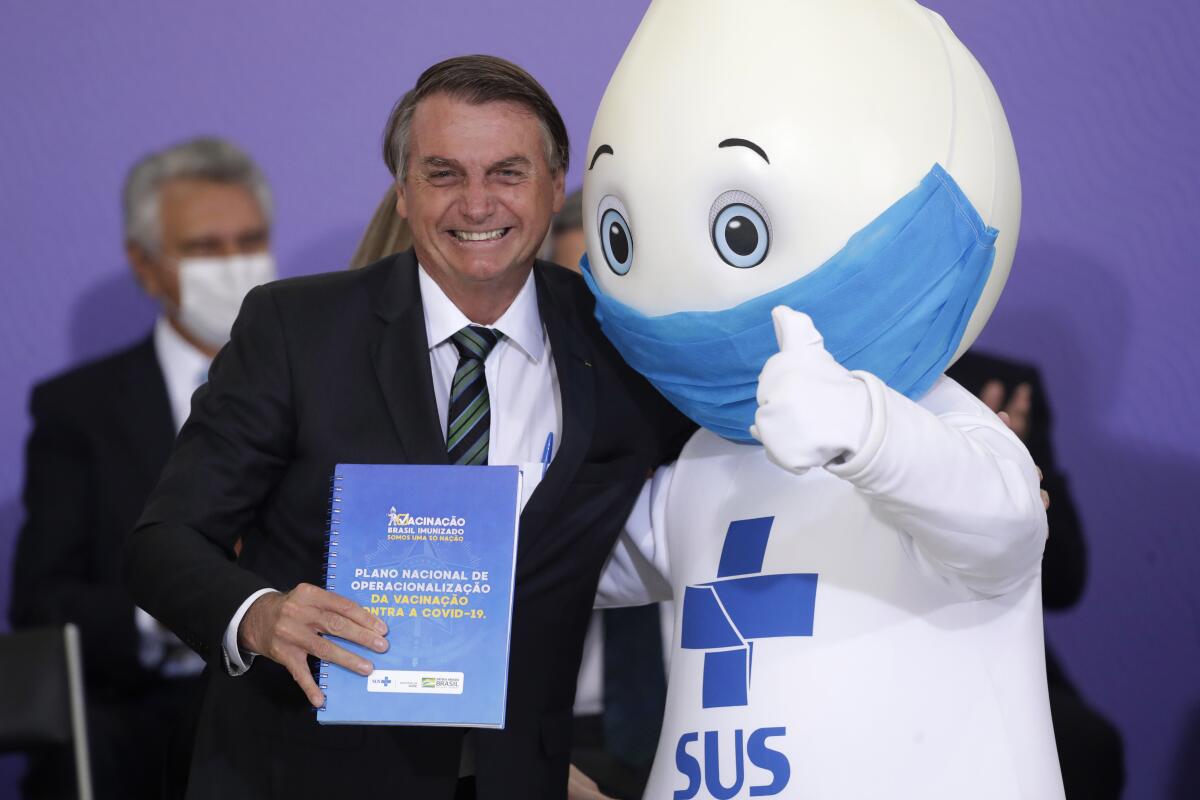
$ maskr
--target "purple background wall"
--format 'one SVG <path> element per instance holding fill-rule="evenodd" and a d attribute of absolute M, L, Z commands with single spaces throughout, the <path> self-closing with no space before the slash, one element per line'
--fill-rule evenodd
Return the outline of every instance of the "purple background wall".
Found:
<path fill-rule="evenodd" d="M 1025 193 L 1023 232 L 1009 289 L 981 343 L 996 351 L 1040 362 L 1057 415 L 1056 440 L 1079 502 L 1091 545 L 1091 583 L 1079 608 L 1047 620 L 1048 632 L 1085 694 L 1119 724 L 1128 746 L 1129 798 L 1182 797 L 1186 763 L 1200 764 L 1200 546 L 1193 527 L 1200 514 L 1200 428 L 1193 413 L 1200 380 L 1193 229 L 1200 214 L 1200 49 L 1200 7 L 1188 1 L 931 0 L 989 72 L 1008 111 L 1021 162 Z M 5 2 L 0 30 L 0 89 L 6 121 L 0 131 L 0 223 L 4 285 L 0 307 L 0 610 L 8 604 L 8 561 L 19 520 L 27 393 L 33 382 L 145 333 L 155 310 L 135 289 L 123 263 L 117 197 L 125 168 L 142 152 L 194 134 L 216 132 L 239 141 L 261 161 L 278 197 L 277 254 L 287 275 L 342 267 L 388 179 L 377 155 L 380 128 L 392 103 L 426 64 L 465 52 L 491 52 L 518 60 L 542 80 L 561 106 L 575 143 L 570 185 L 576 186 L 594 108 L 646 4 L 570 3 L 559 0 L 336 4 L 251 2 L 80 4 L 48 0 L 40 3 Z M 0 759 L 0 798 L 13 792 L 16 763 Z"/>

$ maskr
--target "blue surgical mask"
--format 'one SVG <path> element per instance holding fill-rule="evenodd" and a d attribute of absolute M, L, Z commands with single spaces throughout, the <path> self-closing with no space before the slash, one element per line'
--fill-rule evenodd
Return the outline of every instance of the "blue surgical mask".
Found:
<path fill-rule="evenodd" d="M 723 311 L 682 311 L 651 318 L 601 291 L 591 272 L 586 254 L 580 263 L 584 278 L 597 299 L 595 316 L 621 355 L 681 411 L 702 426 L 733 442 L 752 443 L 748 430 L 754 419 L 758 377 L 767 359 L 778 350 L 770 310 L 781 304 L 809 314 L 832 356 L 847 369 L 870 371 L 897 391 L 915 400 L 924 394 L 945 369 L 958 346 L 991 271 L 997 230 L 986 226 L 959 187 L 940 165 L 935 165 L 918 186 L 851 237 L 847 244 L 824 264 L 791 283 Z"/>

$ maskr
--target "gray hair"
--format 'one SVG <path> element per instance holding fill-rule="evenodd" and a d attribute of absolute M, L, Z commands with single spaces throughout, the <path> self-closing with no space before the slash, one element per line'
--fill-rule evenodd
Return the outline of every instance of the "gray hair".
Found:
<path fill-rule="evenodd" d="M 545 89 L 530 74 L 514 63 L 494 56 L 472 55 L 448 59 L 430 67 L 419 77 L 414 87 L 397 101 L 389 117 L 383 136 L 383 158 L 391 174 L 402 184 L 407 176 L 410 134 L 413 116 L 420 101 L 435 94 L 445 94 L 473 105 L 480 105 L 491 102 L 509 102 L 522 106 L 536 118 L 542 131 L 547 163 L 552 171 L 565 171 L 569 165 L 569 142 L 566 128 L 560 114 Z"/>
<path fill-rule="evenodd" d="M 179 179 L 202 180 L 243 186 L 253 195 L 269 225 L 272 216 L 273 206 L 270 189 L 260 169 L 246 153 L 229 141 L 215 137 L 199 137 L 144 156 L 129 171 L 123 189 L 124 234 L 126 242 L 134 243 L 150 254 L 156 254 L 160 251 L 162 240 L 160 209 L 161 188 L 169 181 Z"/>

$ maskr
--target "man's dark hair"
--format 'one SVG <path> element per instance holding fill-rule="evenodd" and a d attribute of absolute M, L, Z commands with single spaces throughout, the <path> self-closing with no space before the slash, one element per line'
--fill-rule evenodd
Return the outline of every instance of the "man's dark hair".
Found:
<path fill-rule="evenodd" d="M 566 170 L 569 164 L 569 143 L 566 128 L 561 116 L 545 89 L 528 73 L 520 67 L 502 58 L 486 55 L 470 55 L 451 58 L 429 67 L 418 79 L 414 87 L 403 96 L 392 109 L 383 135 L 383 157 L 391 174 L 402 182 L 406 177 L 411 124 L 415 109 L 421 100 L 436 94 L 445 94 L 473 105 L 479 105 L 491 102 L 510 102 L 523 106 L 538 119 L 545 140 L 547 161 L 552 171 Z"/>

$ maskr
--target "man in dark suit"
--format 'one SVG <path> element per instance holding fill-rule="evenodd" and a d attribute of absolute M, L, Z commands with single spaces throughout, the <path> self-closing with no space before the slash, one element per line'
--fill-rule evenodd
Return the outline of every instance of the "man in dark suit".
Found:
<path fill-rule="evenodd" d="M 565 796 L 575 676 L 599 573 L 650 468 L 674 457 L 691 428 L 611 348 L 592 317 L 592 299 L 577 276 L 533 258 L 562 197 L 568 150 L 565 126 L 543 88 L 519 67 L 499 59 L 473 55 L 432 66 L 394 109 L 385 138 L 385 159 L 397 181 L 398 211 L 412 227 L 414 249 L 357 270 L 283 282 L 256 289 L 246 299 L 229 345 L 220 353 L 127 549 L 126 570 L 134 595 L 212 665 L 191 768 L 190 797 L 389 796 L 399 798 L 559 798 Z M 311 709 L 324 699 L 310 672 L 314 655 L 366 674 L 372 666 L 321 636 L 329 632 L 382 652 L 384 625 L 348 600 L 315 587 L 321 580 L 330 476 L 336 463 L 468 463 L 482 451 L 485 464 L 537 461 L 548 428 L 559 444 L 547 473 L 521 514 L 505 729 L 318 727 Z M 489 344 L 482 358 L 490 420 L 468 453 L 456 452 L 451 378 L 473 357 L 455 343 L 467 328 Z"/>
<path fill-rule="evenodd" d="M 28 443 L 24 500 L 27 514 L 17 543 L 10 617 L 15 628 L 74 622 L 82 634 L 94 783 L 98 798 L 156 798 L 162 795 L 164 748 L 180 728 L 181 715 L 197 695 L 201 661 L 134 603 L 121 581 L 121 548 L 153 488 L 187 410 L 187 402 L 219 346 L 194 319 L 215 319 L 221 312 L 219 298 L 180 289 L 195 285 L 180 272 L 208 268 L 219 258 L 264 257 L 269 239 L 269 193 L 261 173 L 246 155 L 226 141 L 199 138 L 146 156 L 131 168 L 124 191 L 127 254 L 141 285 L 165 307 L 151 335 L 132 346 L 35 386 L 30 403 L 35 428 Z M 27 797 L 58 797 L 71 793 L 73 763 L 68 753 L 35 756 L 23 788 Z M 187 747 L 186 734 L 177 737 L 180 747 Z M 240 296 L 226 303 L 236 311 Z"/>

